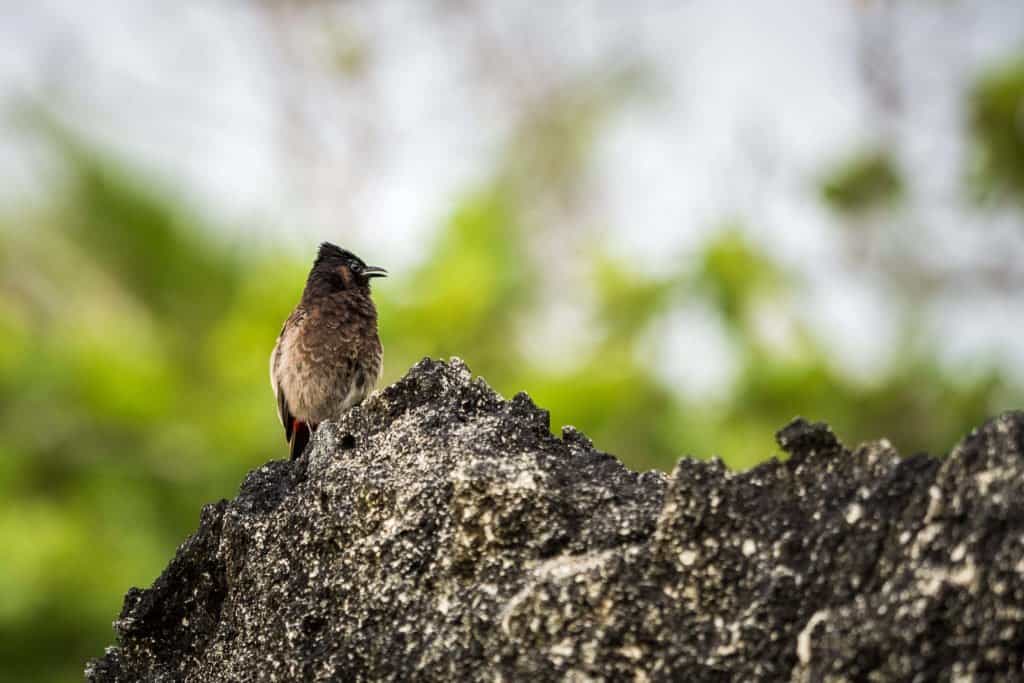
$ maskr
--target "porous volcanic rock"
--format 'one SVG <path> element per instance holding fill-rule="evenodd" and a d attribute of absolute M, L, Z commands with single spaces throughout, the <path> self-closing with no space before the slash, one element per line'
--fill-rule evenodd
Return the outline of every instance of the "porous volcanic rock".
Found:
<path fill-rule="evenodd" d="M 90 681 L 552 681 L 855 681 L 1024 680 L 1024 413 L 1007 413 L 973 432 L 944 460 L 922 455 L 902 459 L 885 440 L 847 451 L 826 426 L 796 420 L 777 435 L 789 458 L 735 474 L 716 461 L 681 460 L 671 474 L 631 472 L 571 427 L 552 437 L 546 414 L 523 393 L 506 402 L 460 363 L 424 360 L 399 381 L 319 431 L 306 454 L 295 462 L 273 461 L 248 475 L 237 498 L 204 507 L 199 526 L 150 589 L 129 591 L 116 628 L 119 643 L 86 667 Z"/>

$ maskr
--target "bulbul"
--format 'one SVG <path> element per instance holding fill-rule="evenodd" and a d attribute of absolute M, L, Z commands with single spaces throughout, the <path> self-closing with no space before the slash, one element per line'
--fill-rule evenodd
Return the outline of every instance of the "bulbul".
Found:
<path fill-rule="evenodd" d="M 325 241 L 320 246 L 299 303 L 284 323 L 270 358 L 270 381 L 292 460 L 302 455 L 311 435 L 322 421 L 339 417 L 342 413 L 363 400 L 378 382 L 382 368 L 382 348 L 377 329 L 377 312 L 370 295 L 370 279 L 388 275 L 383 268 L 367 266 L 357 255 Z"/>

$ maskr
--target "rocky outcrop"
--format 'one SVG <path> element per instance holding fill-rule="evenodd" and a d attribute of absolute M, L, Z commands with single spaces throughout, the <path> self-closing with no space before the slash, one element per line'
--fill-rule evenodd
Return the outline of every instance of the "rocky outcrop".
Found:
<path fill-rule="evenodd" d="M 119 644 L 86 668 L 90 681 L 297 681 L 301 680 L 574 681 L 853 681 L 1024 680 L 1024 413 L 1005 414 L 970 434 L 944 461 L 926 456 L 901 458 L 885 440 L 847 451 L 826 426 L 797 420 L 777 434 L 789 458 L 735 474 L 718 462 L 683 459 L 670 474 L 631 472 L 571 427 L 552 437 L 546 414 L 523 393 L 506 402 L 455 360 L 418 363 L 406 377 L 318 432 L 310 449 L 297 462 L 271 462 L 248 475 L 237 498 L 205 507 L 199 526 L 150 589 L 129 591 L 116 628 Z"/>

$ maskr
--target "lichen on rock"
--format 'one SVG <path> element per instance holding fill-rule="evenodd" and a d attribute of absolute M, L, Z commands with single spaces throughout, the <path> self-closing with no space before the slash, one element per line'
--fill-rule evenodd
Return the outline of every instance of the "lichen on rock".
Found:
<path fill-rule="evenodd" d="M 923 455 L 903 459 L 884 440 L 848 451 L 826 426 L 796 420 L 776 436 L 789 456 L 737 474 L 716 461 L 681 460 L 671 474 L 631 472 L 571 427 L 553 437 L 547 415 L 523 393 L 506 402 L 455 359 L 447 363 L 423 360 L 402 379 L 319 431 L 306 455 L 293 462 L 273 461 L 249 474 L 236 498 L 204 507 L 199 526 L 150 589 L 129 591 L 116 628 L 118 644 L 86 667 L 89 681 L 619 680 L 623 681 L 1024 680 L 1024 413 L 1007 413 L 973 432 L 944 461 Z"/>

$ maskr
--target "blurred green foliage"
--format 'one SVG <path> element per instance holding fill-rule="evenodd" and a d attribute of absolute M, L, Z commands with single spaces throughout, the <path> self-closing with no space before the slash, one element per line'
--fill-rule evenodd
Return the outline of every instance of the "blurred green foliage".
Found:
<path fill-rule="evenodd" d="M 972 177 L 974 188 L 980 196 L 1024 201 L 1024 54 L 991 71 L 980 80 L 969 99 L 970 117 L 975 146 L 975 160 Z"/>
<path fill-rule="evenodd" d="M 267 381 L 267 358 L 281 322 L 299 297 L 309 262 L 232 241 L 169 193 L 55 127 L 48 134 L 68 170 L 66 182 L 54 188 L 52 205 L 0 222 L 0 421 L 0 543 L 6 552 L 0 570 L 0 681 L 79 681 L 83 663 L 112 640 L 110 624 L 129 585 L 149 585 L 197 521 L 201 504 L 233 495 L 247 470 L 287 454 Z M 992 372 L 955 379 L 936 362 L 935 348 L 916 337 L 909 317 L 898 363 L 869 381 L 852 379 L 833 364 L 828 350 L 792 310 L 802 283 L 766 255 L 738 224 L 717 231 L 695 257 L 681 260 L 677 271 L 657 276 L 641 273 L 597 245 L 572 257 L 585 260 L 592 294 L 591 329 L 564 328 L 567 341 L 586 336 L 580 352 L 563 365 L 541 362 L 522 345 L 540 311 L 560 295 L 546 286 L 545 269 L 561 257 L 538 252 L 530 209 L 538 185 L 572 185 L 606 98 L 570 99 L 571 116 L 540 117 L 529 124 L 542 146 L 517 140 L 494 177 L 459 201 L 418 266 L 376 285 L 388 383 L 423 356 L 459 356 L 506 396 L 525 389 L 552 414 L 553 428 L 572 423 L 634 468 L 671 468 L 681 454 L 720 455 L 732 466 L 744 469 L 775 453 L 770 435 L 796 414 L 829 421 L 848 444 L 885 435 L 906 453 L 921 449 L 944 453 L 964 432 L 1021 395 Z M 700 305 L 718 316 L 738 367 L 725 395 L 704 399 L 679 392 L 651 358 L 650 341 L 667 315 L 689 305 Z M 900 180 L 885 157 L 867 157 L 830 179 L 825 195 L 839 211 L 851 211 L 899 196 Z M 769 343 L 760 328 L 765 315 L 786 320 L 786 344 Z M 387 256 L 350 244 L 367 259 L 387 266 Z M 561 135 L 579 115 L 588 123 L 578 135 Z"/>
<path fill-rule="evenodd" d="M 893 159 L 886 153 L 876 150 L 860 153 L 833 170 L 824 180 L 821 189 L 822 195 L 827 204 L 843 214 L 856 215 L 872 209 L 884 208 L 893 204 L 902 197 L 904 189 L 903 181 Z"/>

